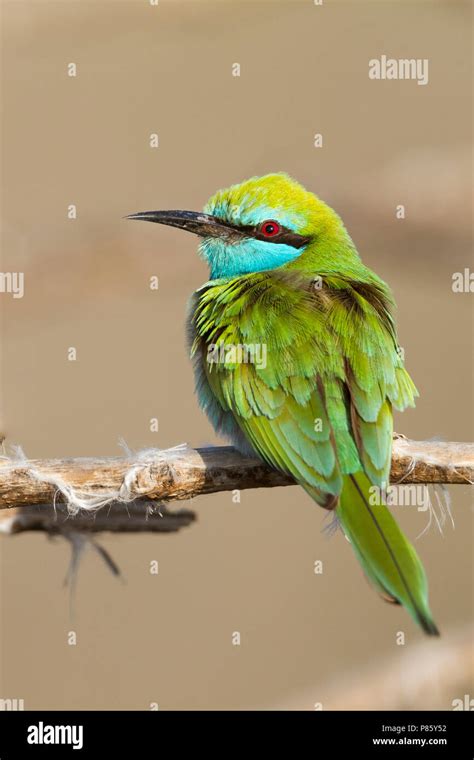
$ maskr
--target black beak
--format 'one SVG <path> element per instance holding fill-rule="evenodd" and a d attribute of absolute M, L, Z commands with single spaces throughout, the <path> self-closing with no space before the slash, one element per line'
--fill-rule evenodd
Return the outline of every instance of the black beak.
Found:
<path fill-rule="evenodd" d="M 193 233 L 203 238 L 209 237 L 222 238 L 228 241 L 236 241 L 246 236 L 245 232 L 231 225 L 225 223 L 213 216 L 198 212 L 175 210 L 162 210 L 160 211 L 154 211 L 140 212 L 126 216 L 125 219 L 140 220 L 162 224 L 179 228 Z"/>

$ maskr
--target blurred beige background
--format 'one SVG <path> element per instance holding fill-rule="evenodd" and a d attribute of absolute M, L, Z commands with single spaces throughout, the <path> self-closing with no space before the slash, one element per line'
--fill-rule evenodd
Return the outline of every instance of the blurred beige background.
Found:
<path fill-rule="evenodd" d="M 25 298 L 1 295 L 3 428 L 9 444 L 20 444 L 29 457 L 117 455 L 121 435 L 131 448 L 217 441 L 194 400 L 192 372 L 184 348 L 184 313 L 188 295 L 206 279 L 206 269 L 196 256 L 196 239 L 171 229 L 123 221 L 123 214 L 155 208 L 199 209 L 216 189 L 260 173 L 284 169 L 337 208 L 366 262 L 392 285 L 397 300 L 400 340 L 421 396 L 416 410 L 396 419 L 396 429 L 410 437 L 472 440 L 472 294 L 451 292 L 451 275 L 471 265 L 470 143 L 471 139 L 470 4 L 458 2 L 325 2 L 321 8 L 309 1 L 162 1 L 154 8 L 145 0 L 78 2 L 2 0 L 3 87 L 2 270 L 25 272 Z M 94 552 L 87 552 L 80 567 L 73 620 L 63 582 L 71 550 L 65 542 L 34 534 L 1 539 L 1 697 L 23 698 L 26 708 L 145 709 L 154 701 L 163 709 L 312 707 L 328 699 L 334 684 L 339 684 L 339 705 L 344 706 L 345 682 L 388 658 L 408 679 L 412 666 L 404 655 L 421 651 L 435 669 L 444 641 L 425 641 L 405 611 L 383 604 L 367 585 L 342 535 L 323 535 L 326 518 L 297 488 L 244 492 L 238 505 L 225 492 L 194 501 L 199 522 L 175 535 L 105 536 L 101 541 L 119 565 L 127 582 L 117 583 Z M 447 523 L 443 537 L 434 526 L 416 543 L 430 577 L 432 607 L 442 632 L 462 630 L 473 616 L 472 510 L 469 487 L 451 488 L 454 529 Z M 382 55 L 429 59 L 429 83 L 368 80 L 368 59 Z M 426 526 L 427 514 L 405 506 L 396 511 L 404 530 L 414 539 Z M 464 694 L 446 694 L 434 705 L 451 709 L 451 700 Z M 158 293 L 147 287 L 152 274 L 161 278 Z M 78 219 L 67 220 L 67 205 L 77 204 Z M 406 205 L 406 220 L 395 219 L 396 205 Z M 241 647 L 231 646 L 232 631 L 241 631 Z M 406 632 L 405 647 L 395 645 L 396 631 Z M 78 361 L 66 361 L 69 346 L 77 347 Z M 159 149 L 149 148 L 149 134 L 159 134 Z M 159 576 L 150 576 L 149 562 L 159 560 Z M 77 78 L 66 76 L 69 62 L 77 63 Z M 159 417 L 159 433 L 148 430 L 151 417 Z M 325 563 L 322 576 L 312 572 L 316 559 Z M 77 632 L 77 646 L 66 644 L 69 630 Z M 323 149 L 313 147 L 315 132 L 323 135 Z M 231 66 L 241 64 L 241 77 L 232 77 Z"/>

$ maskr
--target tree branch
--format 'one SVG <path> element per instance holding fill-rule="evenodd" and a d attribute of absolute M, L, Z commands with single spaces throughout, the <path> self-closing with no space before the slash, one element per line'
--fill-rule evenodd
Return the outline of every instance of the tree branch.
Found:
<path fill-rule="evenodd" d="M 0 512 L 0 533 L 11 535 L 28 531 L 42 531 L 54 535 L 66 536 L 75 533 L 95 533 L 108 532 L 119 533 L 162 532 L 166 533 L 175 532 L 191 524 L 196 518 L 195 512 L 187 509 L 169 511 L 163 506 L 150 506 L 151 502 L 137 501 L 125 506 L 116 504 L 94 513 L 83 512 L 71 517 L 65 505 L 49 506 L 27 506 Z"/>
<path fill-rule="evenodd" d="M 51 511 L 51 503 L 66 505 L 60 510 L 59 517 L 68 518 L 71 529 L 124 531 L 177 529 L 193 519 L 193 512 L 182 513 L 182 519 L 171 518 L 174 522 L 162 522 L 163 517 L 150 520 L 143 503 L 189 499 L 200 494 L 251 488 L 294 485 L 293 479 L 278 473 L 256 459 L 245 458 L 231 447 L 211 447 L 195 449 L 179 446 L 166 450 L 151 449 L 121 458 L 88 458 L 45 460 L 12 459 L 5 457 L 0 459 L 0 509 L 1 529 L 4 533 L 22 530 L 47 530 L 56 514 Z M 396 435 L 393 445 L 391 475 L 391 483 L 447 483 L 474 484 L 474 443 L 414 441 Z M 109 514 L 107 510 L 97 511 L 101 507 L 122 504 Z M 133 510 L 129 505 L 130 518 L 124 506 L 133 504 Z M 30 505 L 50 505 L 34 509 Z M 22 508 L 13 514 L 10 508 Z"/>
<path fill-rule="evenodd" d="M 324 710 L 425 710 L 472 710 L 471 694 L 474 675 L 474 651 L 472 646 L 474 627 L 469 627 L 443 631 L 441 638 L 435 641 L 423 639 L 406 647 L 400 646 L 396 656 L 377 661 L 358 671 L 337 673 L 329 682 L 316 685 L 311 689 L 305 689 L 302 693 L 289 696 L 270 707 L 277 710 L 312 710 L 316 700 L 322 700 Z"/>

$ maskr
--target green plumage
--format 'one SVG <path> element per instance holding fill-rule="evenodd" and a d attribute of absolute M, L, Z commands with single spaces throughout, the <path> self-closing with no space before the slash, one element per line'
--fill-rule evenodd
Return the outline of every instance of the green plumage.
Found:
<path fill-rule="evenodd" d="M 196 358 L 202 402 L 214 422 L 228 414 L 255 450 L 267 463 L 293 476 L 321 506 L 334 507 L 337 497 L 337 515 L 367 576 L 381 592 L 403 604 L 428 634 L 437 632 L 428 610 L 426 578 L 418 557 L 384 504 L 369 505 L 369 489 L 373 484 L 383 488 L 389 481 L 392 439 L 392 404 L 400 409 L 413 402 L 416 390 L 402 365 L 390 314 L 391 300 L 385 285 L 361 266 L 358 280 L 328 276 L 320 289 L 314 289 L 313 278 L 290 268 L 208 283 L 196 295 L 192 309 L 193 354 Z M 251 363 L 207 363 L 208 344 L 267 345 L 267 367 L 258 367 Z"/>
<path fill-rule="evenodd" d="M 196 292 L 190 304 L 189 331 L 199 401 L 218 432 L 230 438 L 243 453 L 256 453 L 271 466 L 291 475 L 319 505 L 334 510 L 369 580 L 385 597 L 402 604 L 429 635 L 438 633 L 429 612 L 425 573 L 415 550 L 403 535 L 388 509 L 371 497 L 389 484 L 392 441 L 392 406 L 400 410 L 413 405 L 417 392 L 403 365 L 392 314 L 393 302 L 388 286 L 362 263 L 354 245 L 338 215 L 318 198 L 283 173 L 250 180 L 217 193 L 208 203 L 202 216 L 191 212 L 146 212 L 133 216 L 189 229 L 202 237 L 200 249 L 210 268 L 212 278 Z M 253 354 L 248 361 L 225 349 L 233 346 L 266 348 L 257 362 Z M 210 351 L 217 351 L 219 358 L 210 360 Z"/>
<path fill-rule="evenodd" d="M 387 507 L 382 505 L 372 506 L 367 495 L 371 484 L 366 474 L 361 472 L 345 478 L 337 513 L 345 533 L 352 545 L 353 549 L 368 577 L 383 596 L 403 604 L 415 620 L 427 634 L 437 635 L 438 631 L 432 619 L 427 600 L 427 581 L 423 567 L 414 549 L 404 536 Z"/>

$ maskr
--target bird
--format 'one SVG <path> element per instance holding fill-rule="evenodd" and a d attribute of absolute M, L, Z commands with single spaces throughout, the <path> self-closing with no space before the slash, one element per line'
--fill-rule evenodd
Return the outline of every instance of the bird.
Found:
<path fill-rule="evenodd" d="M 405 368 L 394 321 L 394 300 L 389 286 L 363 262 L 340 216 L 327 204 L 283 171 L 249 179 L 216 192 L 201 211 L 161 210 L 132 213 L 125 218 L 167 225 L 196 234 L 200 238 L 198 251 L 209 267 L 209 278 L 190 298 L 187 320 L 188 339 L 198 401 L 218 434 L 226 438 L 244 455 L 254 456 L 293 479 L 319 506 L 333 513 L 370 583 L 383 599 L 403 606 L 427 635 L 439 635 L 429 607 L 427 575 L 417 553 L 398 525 L 382 495 L 389 482 L 393 436 L 393 410 L 414 406 L 418 391 Z"/>

